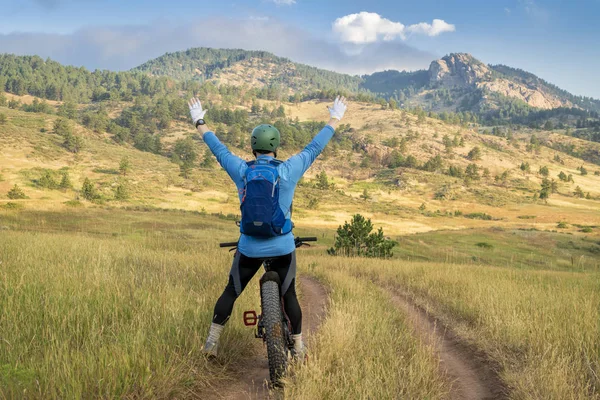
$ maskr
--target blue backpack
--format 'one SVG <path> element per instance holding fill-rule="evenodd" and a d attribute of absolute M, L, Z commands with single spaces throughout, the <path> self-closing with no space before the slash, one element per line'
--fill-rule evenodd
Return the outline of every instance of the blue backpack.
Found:
<path fill-rule="evenodd" d="M 245 185 L 241 202 L 241 213 L 240 232 L 246 235 L 266 238 L 284 235 L 292 231 L 292 222 L 285 215 L 281 209 L 279 203 L 280 180 L 278 167 L 282 162 L 278 160 L 265 160 L 259 159 L 247 163 L 248 167 L 245 174 L 244 181 Z"/>

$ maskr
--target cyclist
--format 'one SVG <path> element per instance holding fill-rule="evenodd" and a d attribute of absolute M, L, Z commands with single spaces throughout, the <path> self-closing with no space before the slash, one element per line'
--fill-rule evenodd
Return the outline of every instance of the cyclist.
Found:
<path fill-rule="evenodd" d="M 284 162 L 276 163 L 280 180 L 279 205 L 285 216 L 289 231 L 277 236 L 266 238 L 241 234 L 231 269 L 227 286 L 215 305 L 211 327 L 203 351 L 209 356 L 215 357 L 217 353 L 219 338 L 231 314 L 236 300 L 266 259 L 272 260 L 271 268 L 278 273 L 282 284 L 282 293 L 284 297 L 285 311 L 291 323 L 295 355 L 300 358 L 306 353 L 302 338 L 302 312 L 295 292 L 296 262 L 294 236 L 291 230 L 291 207 L 297 183 L 330 141 L 339 122 L 345 114 L 347 103 L 345 97 L 337 97 L 332 107 L 328 107 L 331 117 L 328 123 L 301 152 L 293 156 Z M 247 162 L 231 153 L 227 148 L 206 125 L 204 118 L 206 112 L 197 98 L 192 98 L 189 103 L 192 120 L 199 132 L 203 134 L 203 139 L 217 159 L 220 165 L 224 168 L 236 185 L 242 202 L 245 183 L 246 171 L 249 167 Z M 253 154 L 257 160 L 266 160 L 270 162 L 276 158 L 280 140 L 280 133 L 273 125 L 258 125 L 251 134 L 251 146 Z"/>

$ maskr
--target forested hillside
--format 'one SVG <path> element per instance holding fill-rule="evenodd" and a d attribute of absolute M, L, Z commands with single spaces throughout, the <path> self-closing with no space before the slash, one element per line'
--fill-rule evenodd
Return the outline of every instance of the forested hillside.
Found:
<path fill-rule="evenodd" d="M 453 54 L 433 62 L 428 70 L 412 72 L 386 71 L 360 77 L 341 74 L 296 63 L 266 52 L 199 48 L 183 52 L 169 53 L 128 72 L 94 71 L 68 66 L 34 56 L 0 55 L 0 89 L 16 95 L 26 94 L 53 101 L 64 101 L 70 104 L 95 104 L 101 117 L 107 104 L 128 103 L 145 103 L 161 104 L 160 111 L 152 107 L 152 115 L 145 118 L 143 124 L 151 124 L 150 132 L 157 129 L 151 121 L 160 120 L 163 126 L 168 125 L 168 120 L 185 115 L 183 98 L 215 87 L 227 104 L 250 104 L 253 98 L 296 103 L 314 99 L 331 99 L 340 93 L 357 101 L 379 103 L 382 107 L 401 108 L 415 112 L 426 111 L 430 117 L 461 124 L 476 123 L 491 126 L 506 125 L 520 125 L 532 128 L 589 129 L 580 137 L 595 140 L 600 124 L 598 112 L 600 101 L 570 94 L 529 73 L 504 66 L 487 66 L 468 54 Z M 49 109 L 44 102 L 29 106 L 38 111 Z M 129 122 L 123 126 L 129 129 Z"/>
<path fill-rule="evenodd" d="M 194 79 L 202 81 L 213 79 L 224 79 L 240 66 L 247 67 L 235 72 L 244 75 L 244 83 L 252 83 L 256 86 L 273 86 L 278 85 L 296 92 L 305 93 L 325 89 L 344 90 L 350 92 L 356 92 L 360 91 L 361 78 L 325 70 L 290 61 L 267 52 L 202 48 L 195 48 L 184 52 L 168 53 L 156 59 L 150 61 L 132 70 L 138 72 L 142 72 L 155 76 L 168 76 L 180 80 L 187 80 Z M 252 79 L 252 75 L 256 75 L 256 79 Z"/>

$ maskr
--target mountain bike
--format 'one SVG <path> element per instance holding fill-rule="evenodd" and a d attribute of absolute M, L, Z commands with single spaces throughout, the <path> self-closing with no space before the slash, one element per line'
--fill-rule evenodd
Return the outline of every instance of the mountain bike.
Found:
<path fill-rule="evenodd" d="M 278 273 L 270 268 L 271 262 L 267 258 L 263 263 L 265 271 L 260 280 L 261 314 L 257 315 L 256 311 L 245 311 L 243 317 L 245 326 L 257 326 L 255 337 L 263 340 L 267 348 L 267 354 L 271 384 L 275 387 L 279 386 L 287 368 L 289 354 L 293 355 L 294 343 L 292 339 L 291 324 L 285 312 L 283 297 L 281 291 L 281 282 Z M 317 237 L 295 237 L 296 248 L 303 246 L 310 246 L 306 242 L 317 242 Z M 238 242 L 229 242 L 227 243 L 220 243 L 220 247 L 231 247 L 231 252 L 237 248 Z"/>

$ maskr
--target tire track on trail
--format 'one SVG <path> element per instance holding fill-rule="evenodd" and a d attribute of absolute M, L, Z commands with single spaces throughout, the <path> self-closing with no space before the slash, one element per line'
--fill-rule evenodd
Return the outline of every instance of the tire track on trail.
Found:
<path fill-rule="evenodd" d="M 390 288 L 389 293 L 394 304 L 406 314 L 417 336 L 427 345 L 431 346 L 437 354 L 440 360 L 440 369 L 442 373 L 451 384 L 451 388 L 447 398 L 451 399 L 472 400 L 498 400 L 508 398 L 508 389 L 485 355 L 467 344 L 437 319 L 422 308 L 418 306 L 406 295 Z"/>
<path fill-rule="evenodd" d="M 238 400 L 257 399 L 269 399 L 271 395 L 268 388 L 269 372 L 266 348 L 256 339 L 256 345 L 262 347 L 259 354 L 241 362 L 234 367 L 235 374 L 238 376 L 238 380 L 224 384 L 202 397 L 204 399 Z M 303 317 L 303 334 L 305 343 L 317 331 L 322 320 L 325 315 L 327 300 L 327 293 L 325 287 L 315 279 L 307 276 L 298 277 L 302 292 L 302 297 L 300 301 Z"/>

